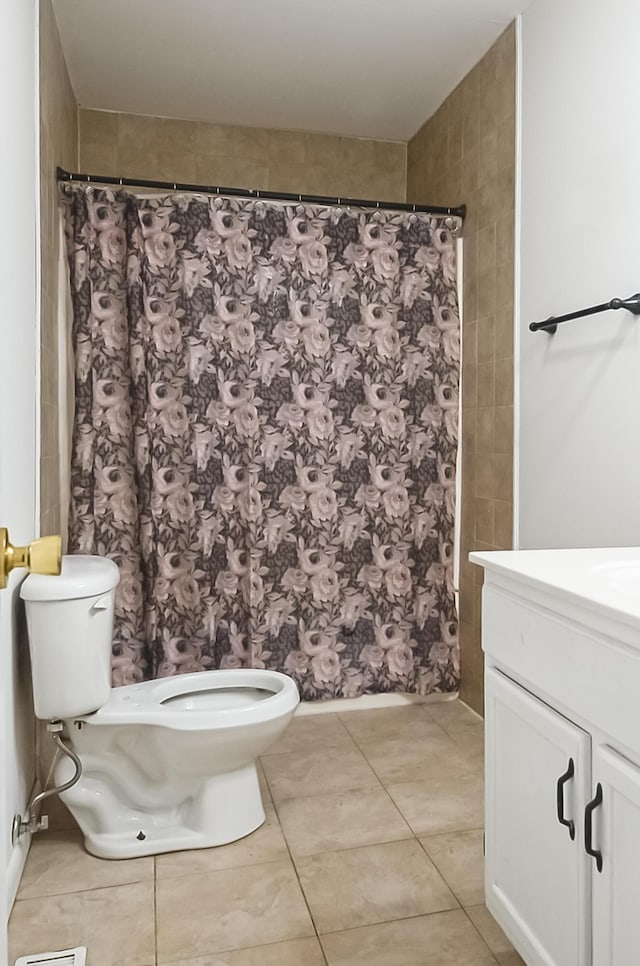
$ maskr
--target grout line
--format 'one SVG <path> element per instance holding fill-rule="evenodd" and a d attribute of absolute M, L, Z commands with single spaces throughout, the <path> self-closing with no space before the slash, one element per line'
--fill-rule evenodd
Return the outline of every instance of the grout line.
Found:
<path fill-rule="evenodd" d="M 315 919 L 313 914 L 303 886 L 300 877 L 296 864 L 283 828 L 280 822 L 280 818 L 276 804 L 274 802 L 274 806 L 278 823 L 296 879 L 313 927 L 315 936 L 318 942 L 326 966 L 328 966 L 328 962 L 320 940 L 320 936 Z"/>
<path fill-rule="evenodd" d="M 316 924 L 299 875 L 284 829 L 280 821 L 280 817 L 277 804 L 273 797 L 272 789 L 265 771 L 262 767 L 262 762 L 260 761 L 264 779 L 272 799 L 272 805 L 276 816 L 276 820 L 284 841 L 290 861 L 311 921 L 325 964 L 328 966 L 328 962 L 325 955 L 320 939 Z"/>
<path fill-rule="evenodd" d="M 326 855 L 334 855 L 349 852 L 353 852 L 392 844 L 409 842 L 418 837 L 409 828 L 409 834 L 400 839 L 392 839 L 336 848 L 328 848 L 318 852 L 297 856 L 298 860 L 314 859 Z M 292 860 L 295 864 L 296 860 L 290 852 Z"/>
<path fill-rule="evenodd" d="M 494 962 L 499 965 L 498 954 L 493 951 L 469 914 L 467 910 L 469 908 L 474 908 L 479 904 L 475 904 L 468 907 L 463 907 L 463 912 L 473 927 L 476 933 L 487 948 L 494 959 Z M 483 901 L 480 905 L 484 905 L 484 899 Z"/>
<path fill-rule="evenodd" d="M 426 855 L 438 872 L 447 886 L 458 902 L 461 908 L 465 909 L 469 906 L 475 906 L 481 904 L 477 902 L 469 903 L 465 904 L 441 867 L 435 857 L 430 854 L 426 846 L 422 840 L 418 838 L 419 844 L 424 851 Z M 422 839 L 429 838 L 434 838 L 440 835 L 459 834 L 464 834 L 464 832 L 458 833 L 436 833 L 432 836 L 423 836 Z M 484 833 L 484 829 L 475 829 L 466 831 L 479 831 Z M 484 867 L 484 855 L 483 858 L 483 869 Z"/>
<path fill-rule="evenodd" d="M 153 877 L 148 877 L 105 885 L 95 885 L 84 888 L 71 889 L 58 892 L 48 892 L 36 895 L 17 896 L 15 902 L 32 901 L 54 898 L 61 896 L 76 895 L 100 891 L 104 891 L 108 889 L 120 889 L 135 885 L 139 885 L 153 881 Z M 113 860 L 100 860 L 110 862 Z M 126 860 L 116 860 L 119 861 L 128 861 Z"/>
<path fill-rule="evenodd" d="M 157 883 L 158 879 L 157 874 L 157 858 L 155 854 L 153 857 L 154 868 L 153 891 L 153 912 L 154 920 L 153 924 L 154 928 L 154 959 L 156 966 L 158 963 L 158 922 L 157 899 Z"/>
<path fill-rule="evenodd" d="M 318 935 L 321 942 L 323 936 L 327 936 L 354 931 L 365 928 L 372 928 L 398 922 L 405 922 L 435 916 L 448 915 L 454 913 L 465 912 L 460 906 L 454 908 L 439 910 L 435 910 L 431 912 L 385 920 L 348 927 L 344 929 L 328 930 Z M 487 945 L 483 938 L 483 943 Z M 491 953 L 492 957 L 495 954 Z"/>

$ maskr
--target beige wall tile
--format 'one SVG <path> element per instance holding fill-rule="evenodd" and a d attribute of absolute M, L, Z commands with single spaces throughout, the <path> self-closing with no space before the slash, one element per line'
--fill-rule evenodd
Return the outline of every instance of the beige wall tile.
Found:
<path fill-rule="evenodd" d="M 475 501 L 475 535 L 476 539 L 488 544 L 493 544 L 494 540 L 494 502 L 491 500 L 477 498 Z"/>
<path fill-rule="evenodd" d="M 259 129 L 85 110 L 80 110 L 80 165 L 85 171 L 161 180 L 201 183 L 218 187 L 256 187 L 265 190 L 398 201 L 406 200 L 406 143 L 369 140 L 299 132 Z"/>
<path fill-rule="evenodd" d="M 497 549 L 510 549 L 512 545 L 513 531 L 513 507 L 511 502 L 500 501 L 496 500 L 494 503 L 494 544 Z"/>
<path fill-rule="evenodd" d="M 228 125 L 214 124 L 202 122 L 195 122 L 195 152 L 198 157 L 205 155 L 233 155 L 233 134 L 234 128 Z"/>
<path fill-rule="evenodd" d="M 467 203 L 467 216 L 464 227 L 463 362 L 462 416 L 463 430 L 462 476 L 463 530 L 463 555 L 482 544 L 490 547 L 499 540 L 500 546 L 511 547 L 511 524 L 504 507 L 510 507 L 510 472 L 506 471 L 513 458 L 512 408 L 513 400 L 513 323 L 515 124 L 515 32 L 513 23 L 407 146 L 407 200 L 445 204 Z M 473 572 L 462 564 L 460 588 L 461 694 L 479 711 L 483 703 L 483 664 L 480 640 L 480 604 Z M 478 419 L 468 419 L 468 409 L 478 406 Z"/>

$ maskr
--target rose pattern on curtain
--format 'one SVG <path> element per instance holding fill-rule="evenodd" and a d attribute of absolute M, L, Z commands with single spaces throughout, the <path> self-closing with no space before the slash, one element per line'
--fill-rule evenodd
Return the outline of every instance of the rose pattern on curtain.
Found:
<path fill-rule="evenodd" d="M 292 674 L 306 700 L 394 690 L 425 693 L 458 689 L 459 651 L 453 580 L 453 548 L 460 356 L 454 237 L 442 218 L 402 212 L 287 205 L 265 201 L 177 194 L 160 198 L 64 185 L 75 355 L 75 418 L 73 435 L 70 552 L 106 554 L 119 565 L 113 664 L 114 685 L 216 667 L 268 667 Z"/>

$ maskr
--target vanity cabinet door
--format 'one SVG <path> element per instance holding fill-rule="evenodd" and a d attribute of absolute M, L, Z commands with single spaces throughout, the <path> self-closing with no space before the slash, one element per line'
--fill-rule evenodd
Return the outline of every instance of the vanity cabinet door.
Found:
<path fill-rule="evenodd" d="M 485 878 L 486 904 L 529 966 L 586 966 L 591 962 L 590 923 L 590 867 L 583 845 L 583 816 L 590 789 L 590 736 L 537 698 L 495 669 L 486 669 L 486 849 Z"/>
<path fill-rule="evenodd" d="M 602 800 L 593 811 L 591 846 L 602 855 L 602 871 L 598 872 L 596 858 L 592 862 L 593 892 L 593 966 L 636 966 L 640 961 L 640 769 L 607 746 L 601 746 L 594 749 L 593 770 L 593 796 Z"/>

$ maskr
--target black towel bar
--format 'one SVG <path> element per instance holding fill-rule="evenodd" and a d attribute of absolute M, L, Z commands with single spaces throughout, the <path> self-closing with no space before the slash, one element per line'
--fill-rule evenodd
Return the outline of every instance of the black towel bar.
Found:
<path fill-rule="evenodd" d="M 542 321 L 530 323 L 529 328 L 532 332 L 542 330 L 552 334 L 556 332 L 558 324 L 609 310 L 625 309 L 635 315 L 640 315 L 640 293 L 637 293 L 626 299 L 615 298 L 607 302 L 557 317 L 551 317 Z"/>

